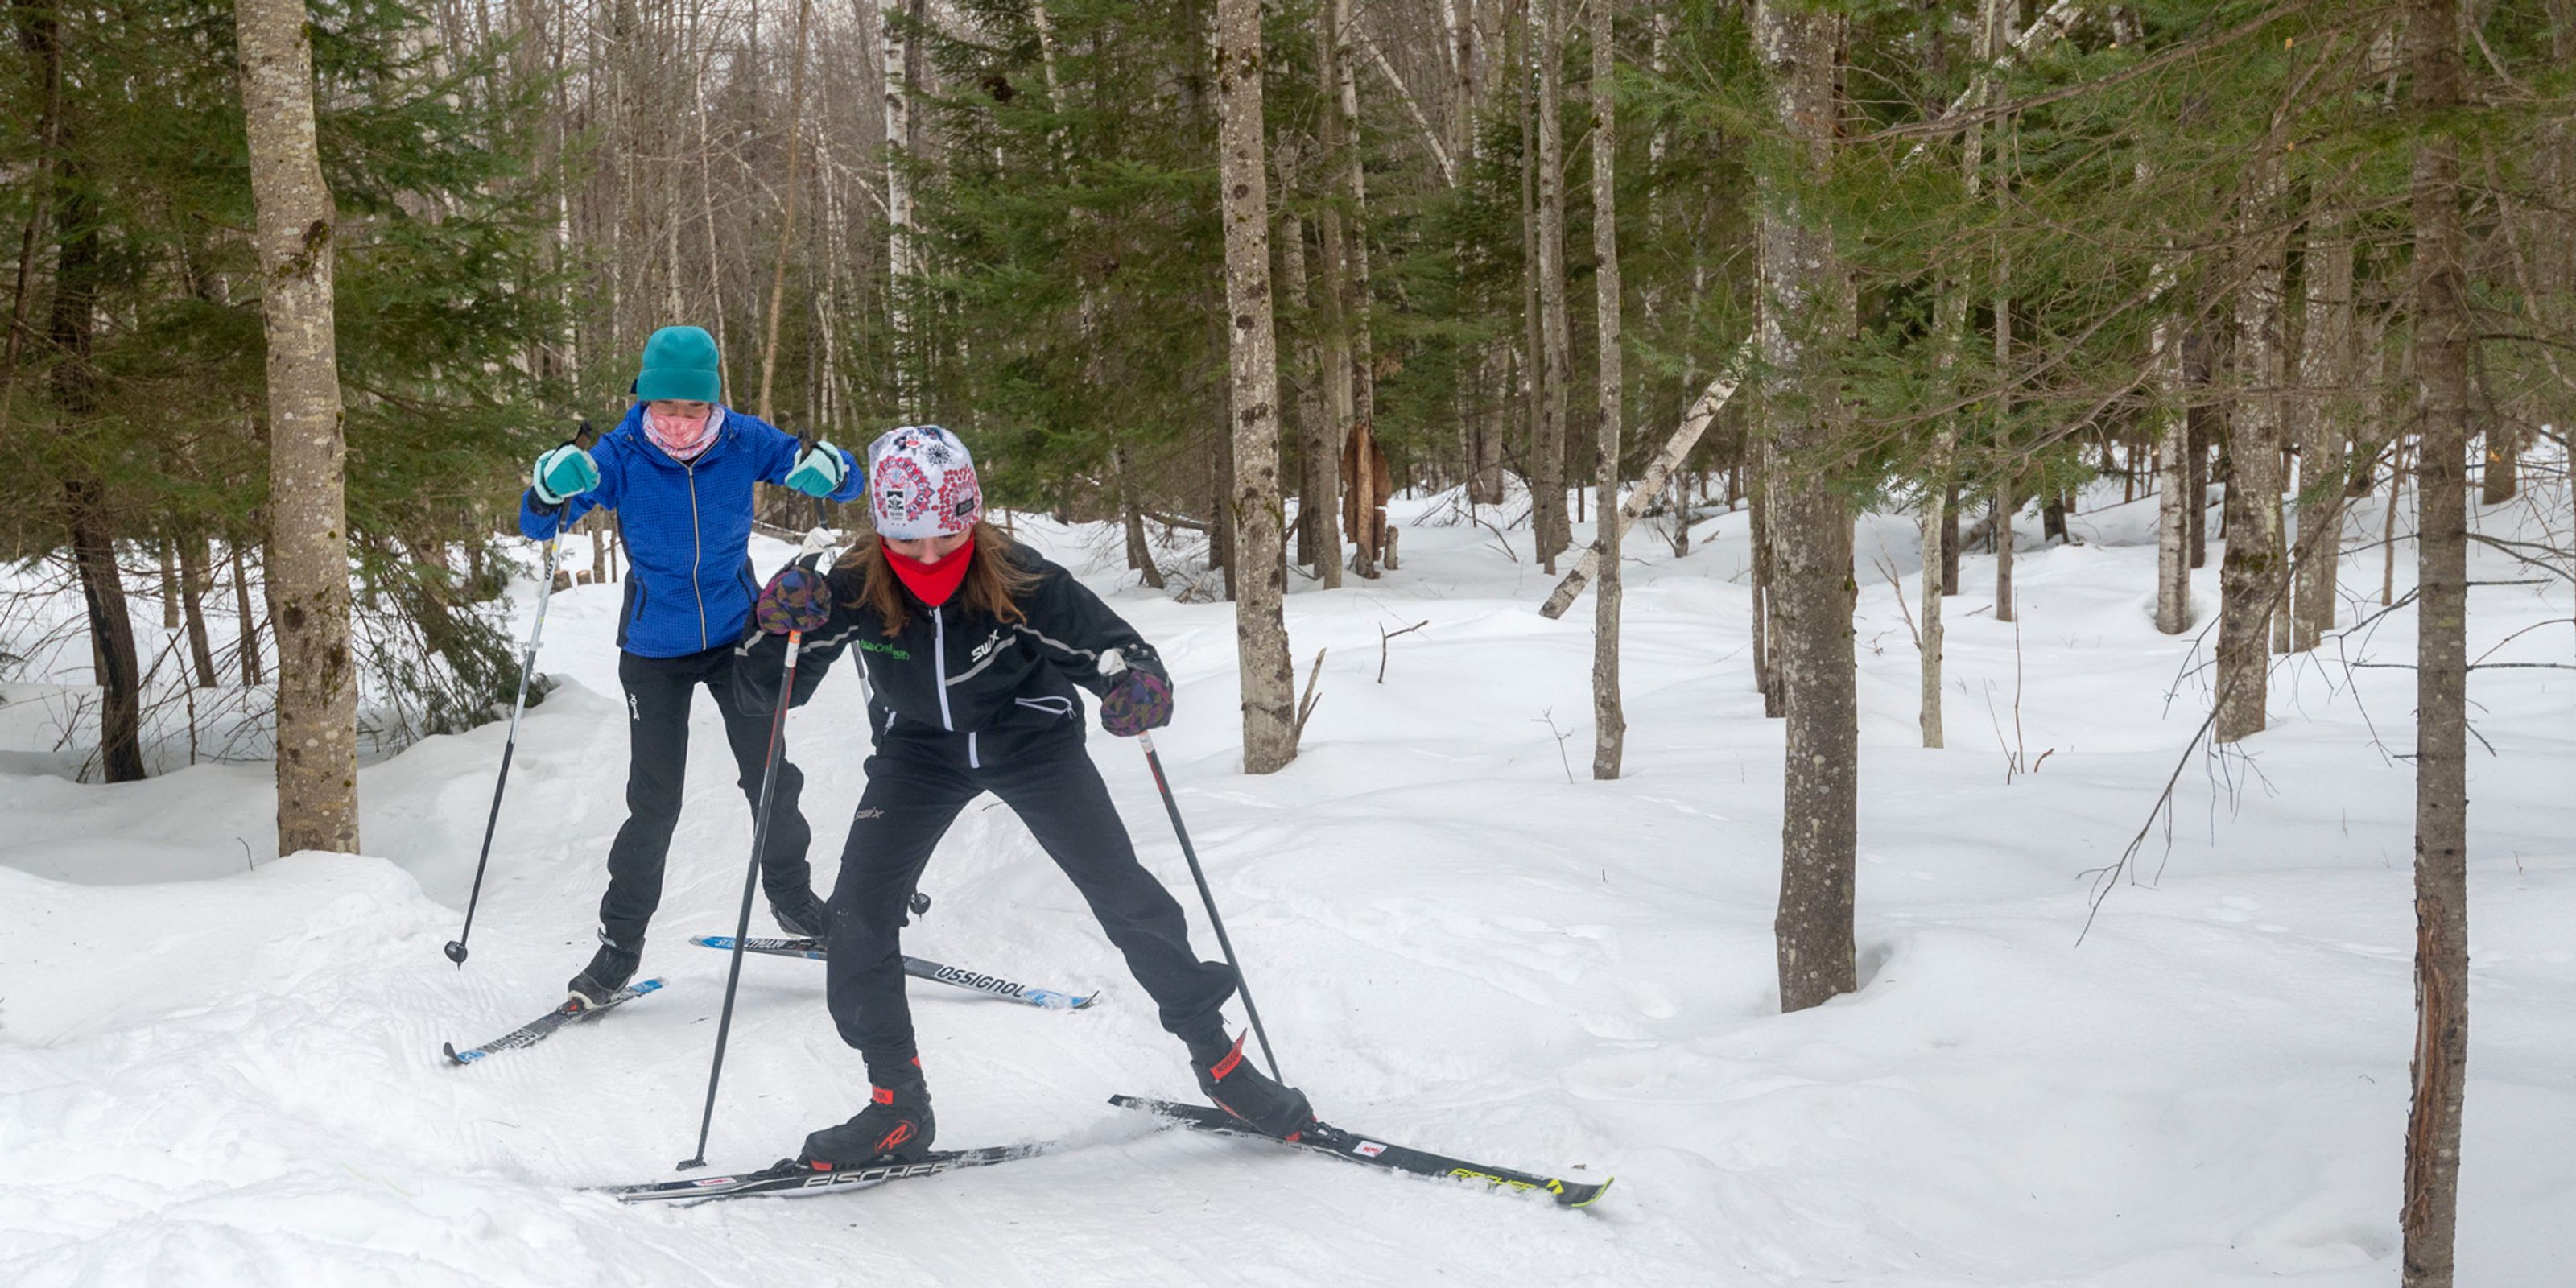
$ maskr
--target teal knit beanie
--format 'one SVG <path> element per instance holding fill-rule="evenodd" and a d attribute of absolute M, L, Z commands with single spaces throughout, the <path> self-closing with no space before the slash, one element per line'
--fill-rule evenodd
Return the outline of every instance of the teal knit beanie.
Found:
<path fill-rule="evenodd" d="M 672 400 L 720 403 L 722 394 L 717 345 L 707 330 L 693 326 L 671 326 L 655 331 L 647 341 L 633 392 L 641 401 Z"/>

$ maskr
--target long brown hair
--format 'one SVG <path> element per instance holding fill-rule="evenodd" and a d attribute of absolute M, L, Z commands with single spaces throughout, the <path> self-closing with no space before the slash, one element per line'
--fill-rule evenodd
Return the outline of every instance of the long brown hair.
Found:
<path fill-rule="evenodd" d="M 973 558 L 950 604 L 1000 623 L 1023 622 L 1026 616 L 1017 601 L 1037 583 L 1037 575 L 1021 567 L 1013 557 L 1018 547 L 1013 537 L 979 518 L 970 531 Z M 851 546 L 838 560 L 837 567 L 858 570 L 863 574 L 857 595 L 846 606 L 867 608 L 882 617 L 887 637 L 898 635 L 909 622 L 912 601 L 887 560 L 882 538 L 868 533 Z"/>

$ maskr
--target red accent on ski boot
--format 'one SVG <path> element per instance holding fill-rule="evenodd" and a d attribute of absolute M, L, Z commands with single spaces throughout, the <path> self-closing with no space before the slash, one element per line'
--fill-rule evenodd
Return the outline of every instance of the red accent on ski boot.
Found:
<path fill-rule="evenodd" d="M 1317 1120 L 1304 1093 L 1270 1078 L 1242 1059 L 1246 1034 L 1237 1038 L 1225 1056 L 1211 1063 L 1192 1062 L 1201 1089 L 1215 1105 L 1256 1132 L 1294 1142 Z"/>
<path fill-rule="evenodd" d="M 892 1086 L 872 1086 L 869 1105 L 845 1123 L 809 1134 L 799 1160 L 818 1172 L 888 1160 L 905 1161 L 926 1156 L 935 1137 L 935 1120 L 926 1086 L 916 1073 L 911 1080 Z"/>

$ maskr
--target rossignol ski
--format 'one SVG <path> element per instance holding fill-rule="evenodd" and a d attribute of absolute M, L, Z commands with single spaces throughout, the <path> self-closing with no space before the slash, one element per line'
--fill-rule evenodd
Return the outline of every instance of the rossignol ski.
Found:
<path fill-rule="evenodd" d="M 629 1185 L 596 1187 L 589 1192 L 604 1193 L 624 1203 L 672 1202 L 687 1203 L 760 1195 L 801 1196 L 861 1188 L 968 1168 L 987 1166 L 1044 1153 L 1051 1147 L 1036 1143 L 950 1151 L 935 1151 L 920 1160 L 887 1162 L 825 1171 L 791 1159 L 751 1172 Z"/>
<path fill-rule="evenodd" d="M 595 1015 L 661 988 L 664 981 L 654 978 L 631 984 L 594 1007 L 568 1001 L 549 1013 L 497 1039 L 469 1049 L 459 1050 L 452 1043 L 443 1045 L 442 1050 L 448 1059 L 458 1065 L 471 1064 L 497 1052 L 525 1047 L 540 1041 L 566 1025 Z"/>
<path fill-rule="evenodd" d="M 1319 1122 L 1289 1141 L 1264 1135 L 1212 1107 L 1121 1095 L 1111 1096 L 1111 1104 L 1150 1113 L 1187 1127 L 1260 1140 L 1335 1156 L 1349 1161 L 1417 1175 L 1465 1179 L 1515 1191 L 1545 1191 L 1560 1205 L 1581 1208 L 1596 1202 L 1611 1185 L 1610 1177 L 1596 1183 L 1571 1181 L 1471 1162 L 1389 1143 Z"/>
<path fill-rule="evenodd" d="M 1014 1001 L 1050 1009 L 1083 1009 L 1097 1000 L 1098 993 L 1072 994 L 1026 985 L 998 976 L 983 974 L 907 955 L 902 958 L 906 974 Z M 743 939 L 742 950 L 748 953 L 826 960 L 828 952 L 822 943 L 810 938 L 752 938 Z M 735 945 L 733 936 L 694 936 L 689 942 L 729 952 Z"/>

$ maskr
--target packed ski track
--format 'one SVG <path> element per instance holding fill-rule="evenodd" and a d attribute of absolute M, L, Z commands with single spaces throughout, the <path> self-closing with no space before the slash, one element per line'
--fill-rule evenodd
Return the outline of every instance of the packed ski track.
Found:
<path fill-rule="evenodd" d="M 1178 720 L 1158 741 L 1287 1074 L 1330 1121 L 1410 1146 L 1618 1186 L 1588 1211 L 1177 1129 L 1105 1103 L 1112 1092 L 1194 1100 L 1187 1064 L 1077 898 L 1006 808 L 971 806 L 933 859 L 906 952 L 1067 992 L 1104 992 L 1090 1009 L 1052 1012 L 917 980 L 910 986 L 944 1147 L 1057 1142 L 1045 1155 L 830 1197 L 628 1208 L 582 1187 L 665 1179 L 694 1143 L 727 960 L 688 937 L 733 934 L 752 828 L 711 708 L 696 708 L 686 803 L 643 972 L 667 986 L 538 1044 L 457 1068 L 442 1056 L 541 1015 L 588 954 L 606 844 L 624 815 L 613 584 L 556 594 L 539 665 L 559 686 L 526 715 L 467 965 L 450 965 L 506 727 L 426 739 L 362 771 L 364 858 L 274 853 L 269 766 L 202 763 L 121 787 L 74 784 L 69 691 L 25 681 L 0 697 L 0 1283 L 15 1285 L 1387 1284 L 2364 1285 L 2392 1280 L 2411 1040 L 2411 670 L 2414 632 L 2406 609 L 2275 671 L 2273 726 L 2237 758 L 2185 753 L 2207 705 L 2206 642 L 2152 630 L 2153 504 L 2094 494 L 2064 547 L 2024 527 L 2018 627 L 1992 620 L 1992 559 L 1971 553 L 1948 611 L 1948 751 L 1918 747 L 1911 520 L 1861 522 L 1860 992 L 1801 1015 L 1778 1015 L 1771 928 L 1778 879 L 1781 734 L 1750 685 L 1744 514 L 1703 519 L 1684 559 L 1641 529 L 1628 541 L 1626 778 L 1590 781 L 1590 597 L 1551 624 L 1526 532 L 1414 520 L 1445 505 L 1399 501 L 1403 569 L 1329 593 L 1293 576 L 1287 612 L 1299 681 L 1327 650 L 1300 759 L 1266 778 L 1240 774 L 1232 610 L 1136 589 L 1110 532 L 1017 518 L 1019 534 L 1080 573 L 1161 648 L 1177 679 Z M 2576 1262 L 2576 808 L 2576 679 L 2513 668 L 2473 678 L 2471 1051 L 2459 1244 L 2463 1284 L 2559 1285 Z M 864 1102 L 864 1072 L 826 1019 L 819 962 L 748 958 L 709 1155 L 717 1170 L 765 1166 Z M 863 779 L 862 691 L 845 662 L 788 724 L 825 884 Z M 2569 588 L 2479 550 L 2472 598 L 2471 656 L 2567 662 Z M 1143 854 L 1210 936 L 1138 749 L 1094 731 L 1090 742 Z M 2475 514 L 2484 531 L 2568 541 L 2565 489 Z M 2092 871 L 2118 859 L 2180 760 L 2176 798 L 2085 934 Z M 2346 561 L 2344 625 L 2377 609 L 2381 551 Z M 2378 536 L 2377 502 L 2350 516 L 2353 545 Z M 148 652 L 165 641 L 148 598 L 134 608 Z M 2215 612 L 2217 549 L 2194 585 Z"/>

